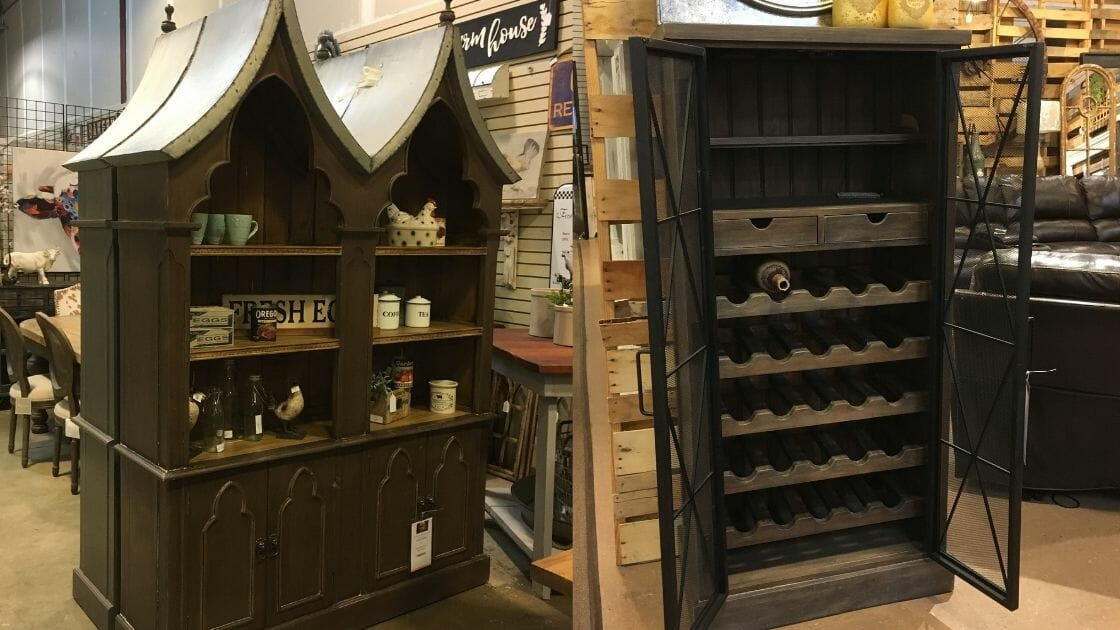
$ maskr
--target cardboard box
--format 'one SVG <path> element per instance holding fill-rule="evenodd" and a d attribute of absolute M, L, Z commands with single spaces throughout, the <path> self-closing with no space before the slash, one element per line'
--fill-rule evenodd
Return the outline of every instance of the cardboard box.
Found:
<path fill-rule="evenodd" d="M 197 348 L 208 347 L 225 346 L 232 345 L 234 340 L 234 333 L 232 328 L 197 329 L 193 328 L 189 332 L 189 344 L 192 349 Z"/>
<path fill-rule="evenodd" d="M 204 330 L 226 328 L 233 328 L 235 314 L 233 310 L 229 308 L 218 306 L 192 306 L 190 309 L 190 321 L 189 328 L 192 330 Z"/>

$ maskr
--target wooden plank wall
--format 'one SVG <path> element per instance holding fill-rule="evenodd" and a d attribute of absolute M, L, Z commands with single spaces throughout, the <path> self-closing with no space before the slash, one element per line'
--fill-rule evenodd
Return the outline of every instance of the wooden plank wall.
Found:
<path fill-rule="evenodd" d="M 548 141 L 538 197 L 543 202 L 519 205 L 518 257 L 516 289 L 499 286 L 496 291 L 495 322 L 509 325 L 527 326 L 529 319 L 529 289 L 547 287 L 551 260 L 552 218 L 551 201 L 556 189 L 563 184 L 572 182 L 572 137 L 569 131 L 551 133 Z M 543 129 L 547 124 L 550 66 L 555 53 L 506 61 L 510 71 L 511 98 L 481 107 L 481 112 L 491 131 L 514 129 Z M 436 25 L 443 2 L 418 2 L 416 8 L 377 20 L 367 25 L 336 35 L 344 52 L 376 42 L 401 36 Z M 560 0 L 558 52 L 563 53 L 579 49 L 583 42 L 582 9 L 579 0 Z M 452 3 L 458 23 L 511 6 L 524 4 L 526 0 L 462 0 Z M 502 256 L 499 251 L 499 270 Z"/>

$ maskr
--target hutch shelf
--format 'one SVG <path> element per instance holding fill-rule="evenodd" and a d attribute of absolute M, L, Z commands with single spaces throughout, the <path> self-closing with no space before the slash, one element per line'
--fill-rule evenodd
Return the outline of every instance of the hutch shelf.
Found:
<path fill-rule="evenodd" d="M 665 41 L 632 39 L 628 50 L 634 94 L 649 317 L 666 628 L 769 628 L 848 610 L 950 591 L 954 572 L 1011 608 L 1017 605 L 1020 407 L 1024 314 L 1015 295 L 976 294 L 954 287 L 955 250 L 973 248 L 981 197 L 961 193 L 961 180 L 1020 175 L 1024 184 L 1019 217 L 1034 212 L 1026 182 L 1034 177 L 1040 51 L 1030 45 L 962 52 L 968 32 L 664 24 Z M 759 285 L 755 271 L 774 260 L 788 266 L 789 292 Z M 982 133 L 990 161 L 966 169 L 965 133 Z M 1015 265 L 1007 266 L 1008 282 L 1023 293 Z"/>
<path fill-rule="evenodd" d="M 84 199 L 85 352 L 81 563 L 74 573 L 74 597 L 98 628 L 362 628 L 488 581 L 489 561 L 482 548 L 483 504 L 495 267 L 501 187 L 517 178 L 494 144 L 473 102 L 451 12 L 442 13 L 440 26 L 315 63 L 308 58 L 292 0 L 241 0 L 157 39 L 150 66 L 133 99 L 114 125 L 69 164 L 80 173 Z M 231 360 L 242 388 L 250 375 L 261 375 L 266 391 L 281 402 L 298 383 L 305 405 L 291 426 L 303 437 L 285 436 L 273 412 L 265 412 L 262 440 L 231 440 L 220 453 L 193 449 L 187 402 L 191 393 L 220 383 Z M 333 296 L 337 305 L 327 328 L 280 328 L 274 342 L 254 342 L 239 328 L 231 346 L 189 348 L 189 307 L 223 304 L 227 295 Z M 369 376 L 401 355 L 415 362 L 411 414 L 387 426 L 370 423 Z M 407 249 L 384 246 L 390 204 L 415 214 L 432 197 L 446 223 L 446 247 Z M 386 331 L 373 328 L 372 295 L 384 284 L 432 299 L 432 327 Z M 246 245 L 192 245 L 202 214 L 249 214 L 260 228 Z M 429 379 L 458 381 L 457 409 L 443 414 L 428 411 Z M 412 524 L 432 518 L 430 566 L 412 566 L 410 555 Z M 362 83 L 368 66 L 382 70 L 376 86 Z"/>

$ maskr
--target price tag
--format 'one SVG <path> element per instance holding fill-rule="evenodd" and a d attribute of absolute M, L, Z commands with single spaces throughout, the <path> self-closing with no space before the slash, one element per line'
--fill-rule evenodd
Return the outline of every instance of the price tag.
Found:
<path fill-rule="evenodd" d="M 414 522 L 411 529 L 411 571 L 414 572 L 427 567 L 431 565 L 432 526 L 433 524 L 431 517 L 420 521 Z"/>
<path fill-rule="evenodd" d="M 395 413 L 397 410 L 397 398 L 394 393 L 390 393 L 388 399 L 388 411 L 391 413 Z"/>
<path fill-rule="evenodd" d="M 224 439 L 231 440 L 233 439 L 234 435 L 232 430 L 224 430 L 222 433 Z"/>
<path fill-rule="evenodd" d="M 263 418 L 262 414 L 255 414 L 255 433 L 259 435 L 263 433 Z"/>
<path fill-rule="evenodd" d="M 30 399 L 20 397 L 20 398 L 15 399 L 15 409 L 14 413 L 17 415 L 30 415 L 32 412 L 32 404 Z"/>
<path fill-rule="evenodd" d="M 507 414 L 510 412 L 511 406 L 510 402 L 507 400 L 503 402 L 502 411 L 502 413 L 506 413 Z"/>

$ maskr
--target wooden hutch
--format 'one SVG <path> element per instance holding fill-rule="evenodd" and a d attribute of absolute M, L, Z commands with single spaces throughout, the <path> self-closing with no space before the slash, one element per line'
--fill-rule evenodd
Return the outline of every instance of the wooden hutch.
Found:
<path fill-rule="evenodd" d="M 1021 499 L 1027 282 L 1037 138 L 1041 46 L 1023 45 L 960 51 L 970 36 L 964 31 L 662 24 L 658 40 L 629 40 L 644 238 L 666 628 L 764 628 L 952 590 L 954 573 L 1011 609 L 1018 605 L 1019 503 Z M 962 260 L 992 251 L 981 230 L 994 206 L 1013 215 L 1023 240 L 1016 260 L 1000 257 L 1008 288 L 1002 296 L 961 289 Z M 780 295 L 760 287 L 755 270 L 774 259 L 789 266 L 792 290 Z M 1020 194 L 996 198 L 988 178 L 1019 176 Z M 966 153 L 966 133 L 979 130 L 988 145 Z"/>
<path fill-rule="evenodd" d="M 83 473 L 80 565 L 74 572 L 74 597 L 99 628 L 364 627 L 488 581 L 489 559 L 483 553 L 483 499 L 494 281 L 501 187 L 516 178 L 491 139 L 474 105 L 450 11 L 434 29 L 313 64 L 305 52 L 293 0 L 242 0 L 159 38 L 143 81 L 121 118 L 69 166 L 80 172 L 83 191 Z M 267 430 L 261 442 L 233 441 L 221 454 L 191 452 L 187 402 L 190 392 L 218 383 L 223 359 L 235 359 L 239 378 L 259 373 L 272 394 L 283 400 L 290 379 L 300 383 L 307 404 L 295 427 L 307 434 L 302 440 L 281 440 Z M 191 350 L 188 339 L 189 306 L 218 304 L 228 295 L 335 295 L 338 302 L 332 329 L 281 330 L 277 342 L 255 343 L 239 335 L 232 346 Z M 402 354 L 416 363 L 412 414 L 390 425 L 370 425 L 369 375 Z M 389 203 L 415 214 L 428 196 L 437 200 L 447 223 L 447 247 L 407 248 L 383 247 Z M 386 283 L 432 299 L 431 329 L 372 330 L 371 293 Z M 191 245 L 194 212 L 252 214 L 260 231 L 246 246 Z M 411 523 L 433 517 L 432 566 L 410 571 Z M 425 410 L 430 378 L 459 381 L 457 412 L 442 416 Z"/>

